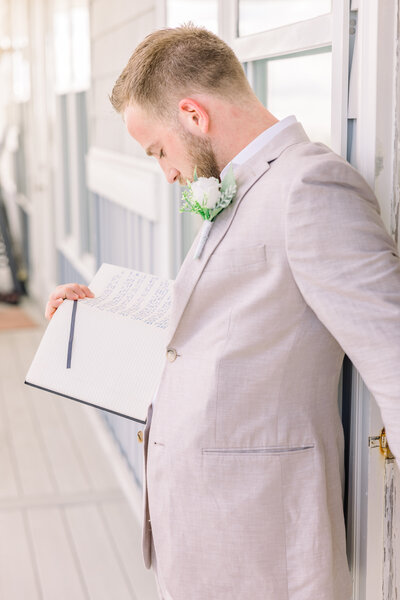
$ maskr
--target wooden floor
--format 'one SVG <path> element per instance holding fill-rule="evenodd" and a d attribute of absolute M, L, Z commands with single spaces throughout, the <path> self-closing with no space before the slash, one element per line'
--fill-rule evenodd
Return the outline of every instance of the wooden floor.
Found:
<path fill-rule="evenodd" d="M 153 572 L 144 568 L 140 548 L 141 530 L 121 481 L 118 452 L 107 452 L 101 438 L 108 437 L 108 431 L 98 432 L 87 412 L 98 410 L 25 385 L 24 379 L 47 322 L 43 319 L 39 328 L 0 331 L 0 600 L 154 600 L 158 599 Z"/>

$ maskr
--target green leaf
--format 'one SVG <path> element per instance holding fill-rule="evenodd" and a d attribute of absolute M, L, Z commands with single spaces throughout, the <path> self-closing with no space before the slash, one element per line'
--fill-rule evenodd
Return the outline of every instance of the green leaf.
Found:
<path fill-rule="evenodd" d="M 230 165 L 227 173 L 220 185 L 220 197 L 213 209 L 207 208 L 207 195 L 204 194 L 202 202 L 194 201 L 193 194 L 191 187 L 191 182 L 187 179 L 187 189 L 182 194 L 183 203 L 179 210 L 182 212 L 191 212 L 199 215 L 205 220 L 212 221 L 223 209 L 227 207 L 235 196 L 237 189 L 232 165 Z M 194 172 L 193 181 L 198 181 L 197 166 L 196 165 Z"/>
<path fill-rule="evenodd" d="M 226 175 L 222 181 L 221 186 L 221 193 L 224 193 L 228 187 L 232 186 L 236 186 L 236 184 L 232 165 L 231 163 Z"/>

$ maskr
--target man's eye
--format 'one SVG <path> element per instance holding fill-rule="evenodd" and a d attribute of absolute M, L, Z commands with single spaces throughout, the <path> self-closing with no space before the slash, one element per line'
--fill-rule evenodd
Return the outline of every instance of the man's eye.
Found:
<path fill-rule="evenodd" d="M 161 149 L 160 152 L 159 157 L 160 159 L 164 157 L 165 157 L 165 155 L 163 151 L 163 149 Z"/>

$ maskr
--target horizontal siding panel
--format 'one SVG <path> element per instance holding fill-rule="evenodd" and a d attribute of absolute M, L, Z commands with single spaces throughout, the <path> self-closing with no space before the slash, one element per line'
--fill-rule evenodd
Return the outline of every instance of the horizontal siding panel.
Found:
<path fill-rule="evenodd" d="M 90 190 L 106 198 L 127 208 L 151 221 L 158 221 L 159 215 L 158 180 L 159 176 L 149 161 L 130 158 L 98 149 L 92 148 L 87 157 L 87 182 Z"/>
<path fill-rule="evenodd" d="M 116 113 L 109 99 L 115 82 L 122 68 L 110 75 L 103 77 L 99 77 L 92 81 L 91 98 L 91 114 L 96 116 L 111 117 L 117 116 L 120 125 L 123 124 L 120 117 Z"/>
<path fill-rule="evenodd" d="M 155 0 L 141 0 L 140 2 L 129 0 L 115 0 L 111 3 L 107 0 L 98 0 L 91 3 L 91 30 L 92 38 L 96 38 L 108 32 L 126 24 L 129 21 L 134 20 L 146 13 L 154 10 L 155 4 Z"/>
<path fill-rule="evenodd" d="M 90 139 L 94 146 L 103 148 L 110 151 L 117 152 L 123 152 L 125 132 L 123 130 L 123 125 L 117 115 L 111 115 L 107 117 L 93 116 L 90 122 L 91 132 Z"/>
<path fill-rule="evenodd" d="M 97 39 L 92 39 L 92 44 L 91 48 L 92 54 L 92 80 L 109 75 L 113 75 L 116 71 L 121 72 L 127 63 L 131 55 L 138 43 L 142 41 L 146 34 L 152 31 L 155 27 L 156 18 L 153 10 L 134 20 L 124 24 Z M 114 5 L 110 13 L 114 11 Z"/>
<path fill-rule="evenodd" d="M 112 113 L 106 116 L 92 115 L 90 122 L 91 140 L 93 146 L 117 153 L 120 153 L 136 157 L 147 162 L 154 162 L 154 158 L 151 159 L 146 156 L 144 151 L 141 147 L 128 133 L 121 117 L 114 111 L 111 106 Z M 161 176 L 161 169 L 159 173 Z M 107 97 L 106 101 L 109 102 Z"/>

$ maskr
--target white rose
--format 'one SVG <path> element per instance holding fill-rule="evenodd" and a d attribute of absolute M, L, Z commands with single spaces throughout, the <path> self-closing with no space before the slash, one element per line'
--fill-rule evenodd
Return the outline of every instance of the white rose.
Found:
<path fill-rule="evenodd" d="M 213 177 L 208 178 L 200 177 L 195 181 L 191 183 L 191 187 L 193 194 L 193 199 L 201 204 L 205 199 L 207 208 L 213 208 L 219 199 L 220 195 L 220 183 L 218 179 Z"/>

